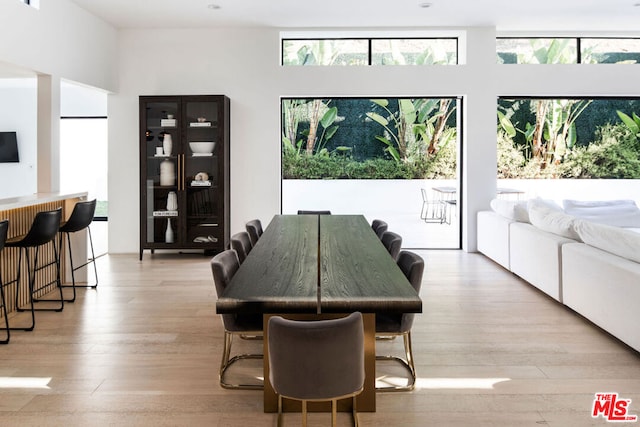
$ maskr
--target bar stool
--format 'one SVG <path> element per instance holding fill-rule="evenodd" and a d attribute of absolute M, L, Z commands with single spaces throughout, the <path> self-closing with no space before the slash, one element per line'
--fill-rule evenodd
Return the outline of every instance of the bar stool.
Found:
<path fill-rule="evenodd" d="M 62 251 L 63 239 L 63 235 L 66 234 L 68 247 L 69 258 L 71 269 L 72 285 L 61 285 L 63 288 L 68 287 L 73 289 L 73 297 L 70 299 L 65 299 L 65 302 L 74 302 L 76 298 L 76 292 L 75 271 L 86 266 L 91 263 L 93 263 L 95 277 L 96 281 L 95 285 L 87 285 L 81 287 L 94 288 L 98 287 L 98 278 L 91 232 L 90 225 L 93 220 L 96 206 L 96 199 L 89 201 L 81 201 L 76 203 L 72 212 L 68 220 L 59 226 L 60 238 L 60 242 L 59 247 Z M 74 266 L 72 253 L 70 233 L 71 234 L 85 229 L 88 231 L 91 253 L 91 258 L 83 264 L 78 266 Z"/>
<path fill-rule="evenodd" d="M 4 291 L 4 287 L 1 275 L 0 276 L 0 296 L 2 307 L 2 314 L 4 317 L 5 324 L 6 338 L 2 340 L 0 340 L 0 344 L 8 344 L 10 337 L 10 332 L 7 313 L 5 295 Z M 0 253 L 5 245 L 8 230 L 9 222 L 8 220 L 2 220 L 0 223 Z"/>
<path fill-rule="evenodd" d="M 35 311 L 62 311 L 64 307 L 64 302 L 60 280 L 60 270 L 59 253 L 55 240 L 60 224 L 62 208 L 49 211 L 43 211 L 36 214 L 30 229 L 26 235 L 20 236 L 7 240 L 5 247 L 19 248 L 19 253 L 17 278 L 10 283 L 16 282 L 16 311 L 26 311 L 19 307 L 19 290 L 21 274 L 22 254 L 24 249 L 28 275 L 29 296 L 31 316 L 31 327 L 12 327 L 11 330 L 17 330 L 32 331 L 35 326 Z M 56 279 L 35 288 L 36 276 L 37 272 L 52 265 L 56 267 Z M 34 299 L 34 295 L 55 282 L 60 293 L 60 300 L 49 299 L 45 300 Z M 51 242 L 54 252 L 54 260 L 42 265 L 38 266 L 39 248 Z M 34 308 L 34 302 L 60 302 L 60 308 Z M 32 265 L 29 254 L 30 247 L 34 252 L 34 260 Z"/>

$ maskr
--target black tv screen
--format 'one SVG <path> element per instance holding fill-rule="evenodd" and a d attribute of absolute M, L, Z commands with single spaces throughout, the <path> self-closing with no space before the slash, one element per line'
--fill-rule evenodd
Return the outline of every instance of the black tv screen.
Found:
<path fill-rule="evenodd" d="M 0 132 L 0 163 L 19 162 L 19 158 L 16 132 Z"/>

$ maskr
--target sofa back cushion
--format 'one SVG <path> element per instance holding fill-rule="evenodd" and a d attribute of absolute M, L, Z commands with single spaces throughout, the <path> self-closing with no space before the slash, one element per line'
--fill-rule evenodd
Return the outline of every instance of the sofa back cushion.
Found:
<path fill-rule="evenodd" d="M 575 240 L 580 241 L 580 238 L 574 229 L 575 216 L 568 215 L 561 210 L 542 202 L 538 203 L 535 198 L 529 202 L 528 208 L 529 218 L 532 225 L 542 230 L 558 235 Z"/>
<path fill-rule="evenodd" d="M 563 205 L 565 212 L 578 218 L 612 226 L 625 227 L 640 227 L 640 210 L 633 200 L 586 201 L 564 200 Z"/>
<path fill-rule="evenodd" d="M 587 244 L 615 255 L 640 263 L 640 233 L 631 230 L 579 219 L 575 221 L 574 228 L 582 240 Z"/>
<path fill-rule="evenodd" d="M 519 201 L 499 199 L 493 199 L 490 203 L 491 209 L 498 214 L 506 218 L 514 221 L 527 223 L 530 222 L 527 209 L 527 201 Z"/>

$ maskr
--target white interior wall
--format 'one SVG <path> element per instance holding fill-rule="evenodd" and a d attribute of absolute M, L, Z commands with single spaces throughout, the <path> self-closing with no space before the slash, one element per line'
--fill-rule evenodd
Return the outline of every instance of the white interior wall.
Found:
<path fill-rule="evenodd" d="M 19 163 L 0 163 L 0 198 L 16 197 L 35 193 L 37 186 L 36 176 L 37 162 L 37 133 L 36 126 L 37 120 L 36 113 L 37 99 L 35 78 L 23 78 L 15 79 L 0 79 L 0 131 L 16 131 L 17 135 L 19 156 Z"/>

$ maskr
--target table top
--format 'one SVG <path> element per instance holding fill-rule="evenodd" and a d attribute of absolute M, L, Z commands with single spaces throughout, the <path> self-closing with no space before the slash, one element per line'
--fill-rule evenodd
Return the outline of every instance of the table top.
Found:
<path fill-rule="evenodd" d="M 362 215 L 279 215 L 274 217 L 216 304 L 217 313 L 331 313 L 356 311 L 377 313 L 384 312 L 422 312 L 422 301 L 396 264 Z"/>

